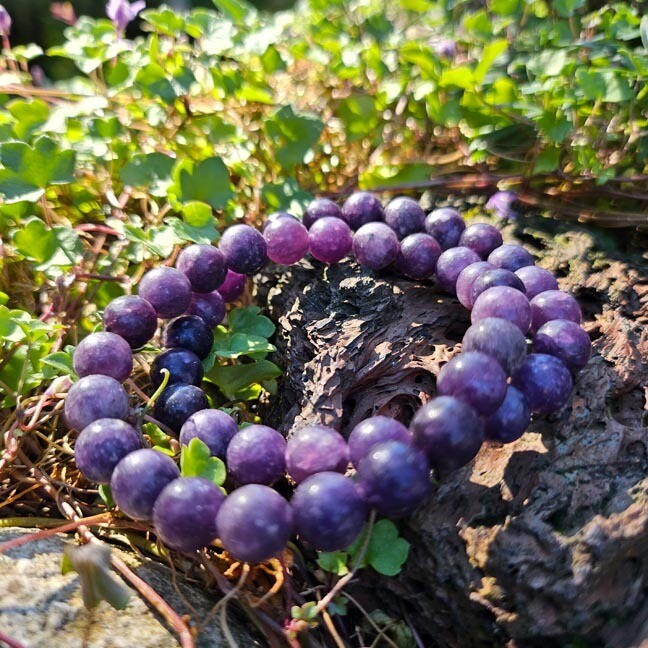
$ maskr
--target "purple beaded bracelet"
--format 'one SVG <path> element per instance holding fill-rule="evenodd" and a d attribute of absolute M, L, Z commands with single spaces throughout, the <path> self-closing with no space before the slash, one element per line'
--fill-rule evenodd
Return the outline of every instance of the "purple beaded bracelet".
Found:
<path fill-rule="evenodd" d="M 68 424 L 80 432 L 76 445 L 77 466 L 90 480 L 111 484 L 114 500 L 123 512 L 138 520 L 151 520 L 158 535 L 171 548 L 191 552 L 219 538 L 224 548 L 237 559 L 254 563 L 280 553 L 293 533 L 312 549 L 328 551 L 346 548 L 361 533 L 369 507 L 390 518 L 408 514 L 420 505 L 429 492 L 429 470 L 454 470 L 473 460 L 484 440 L 507 443 L 517 440 L 528 427 L 532 415 L 543 416 L 563 408 L 570 395 L 573 375 L 586 365 L 591 347 L 576 299 L 561 291 L 551 273 L 534 265 L 533 256 L 521 246 L 504 243 L 498 229 L 487 223 L 466 224 L 457 211 L 448 207 L 426 214 L 415 200 L 400 196 L 384 207 L 373 194 L 358 191 L 340 207 L 330 199 L 315 199 L 307 208 L 302 221 L 283 211 L 268 216 L 261 232 L 241 223 L 224 231 L 219 246 L 191 245 L 180 253 L 175 268 L 163 267 L 148 271 L 140 282 L 138 296 L 121 297 L 108 304 L 103 317 L 105 332 L 92 334 L 79 343 L 73 361 L 80 380 L 71 387 L 64 406 Z M 226 315 L 225 303 L 237 300 L 245 289 L 247 277 L 261 270 L 269 260 L 282 265 L 296 264 L 308 254 L 321 263 L 336 264 L 352 253 L 358 263 L 376 272 L 391 267 L 414 281 L 435 280 L 440 288 L 456 297 L 471 313 L 471 325 L 464 335 L 461 353 L 450 360 L 437 375 L 437 395 L 417 411 L 409 428 L 394 419 L 375 415 L 354 427 L 347 441 L 331 427 L 314 424 L 296 431 L 287 442 L 276 430 L 259 424 L 240 429 L 227 413 L 211 408 L 200 386 L 203 376 L 201 360 L 211 352 L 214 328 Z M 172 458 L 141 446 L 141 436 L 127 423 L 128 397 L 121 384 L 132 371 L 132 352 L 154 337 L 158 318 L 169 319 L 161 339 L 167 350 L 155 357 L 150 375 L 154 388 L 170 380 L 155 403 L 154 418 L 177 435 L 183 447 L 198 437 L 213 455 L 226 461 L 229 476 L 238 487 L 226 497 L 214 484 L 199 478 L 181 477 Z M 290 504 L 270 487 L 287 473 L 296 485 Z M 352 479 L 343 475 L 353 465 Z"/>

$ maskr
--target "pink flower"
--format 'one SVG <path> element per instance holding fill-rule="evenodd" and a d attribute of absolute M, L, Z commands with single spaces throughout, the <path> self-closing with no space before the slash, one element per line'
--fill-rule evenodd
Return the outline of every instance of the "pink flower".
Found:
<path fill-rule="evenodd" d="M 128 24 L 134 20 L 141 11 L 145 8 L 146 4 L 145 0 L 139 0 L 131 4 L 126 0 L 108 0 L 106 11 L 107 15 L 112 20 L 119 34 L 123 34 Z"/>
<path fill-rule="evenodd" d="M 516 218 L 516 214 L 511 205 L 517 200 L 517 195 L 511 191 L 498 191 L 490 197 L 486 204 L 486 209 L 491 210 L 499 217 L 505 219 L 512 219 Z"/>
<path fill-rule="evenodd" d="M 3 5 L 0 5 L 0 36 L 9 36 L 11 31 L 12 21 L 11 17 L 9 13 Z"/>
<path fill-rule="evenodd" d="M 432 43 L 432 49 L 439 57 L 444 58 L 450 59 L 454 58 L 456 51 L 456 44 L 454 40 L 450 39 L 442 39 Z"/>

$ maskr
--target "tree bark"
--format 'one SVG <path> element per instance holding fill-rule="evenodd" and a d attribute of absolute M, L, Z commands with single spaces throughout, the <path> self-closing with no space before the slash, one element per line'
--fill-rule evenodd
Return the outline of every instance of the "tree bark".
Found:
<path fill-rule="evenodd" d="M 509 445 L 485 444 L 473 463 L 451 474 L 435 474 L 433 492 L 423 507 L 399 526 L 413 546 L 406 567 L 397 578 L 364 575 L 381 607 L 411 621 L 427 646 L 565 645 L 578 639 L 580 645 L 635 646 L 648 637 L 648 431 L 645 425 L 646 386 L 648 382 L 648 265 L 638 256 L 622 251 L 609 234 L 537 217 L 523 217 L 502 227 L 505 241 L 521 243 L 536 254 L 537 262 L 557 274 L 561 288 L 577 296 L 584 311 L 584 325 L 593 340 L 593 357 L 577 378 L 568 406 L 549 418 L 535 421 L 521 439 Z M 315 262 L 267 272 L 256 285 L 259 305 L 266 299 L 270 315 L 277 324 L 277 362 L 285 369 L 279 393 L 266 417 L 285 433 L 317 421 L 337 427 L 346 436 L 360 420 L 380 412 L 408 422 L 415 410 L 435 395 L 435 378 L 441 366 L 457 352 L 470 317 L 455 298 L 442 294 L 431 284 L 406 281 L 387 272 L 376 275 L 349 261 L 329 268 Z"/>

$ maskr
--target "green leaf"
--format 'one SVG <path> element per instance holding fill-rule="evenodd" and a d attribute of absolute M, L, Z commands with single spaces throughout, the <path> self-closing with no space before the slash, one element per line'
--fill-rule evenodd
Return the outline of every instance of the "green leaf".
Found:
<path fill-rule="evenodd" d="M 205 377 L 218 386 L 222 393 L 230 400 L 236 400 L 239 393 L 254 385 L 260 385 L 265 381 L 279 377 L 282 373 L 281 369 L 272 362 L 265 360 L 261 360 L 251 363 L 223 366 L 217 365 L 207 371 Z"/>
<path fill-rule="evenodd" d="M 534 56 L 529 57 L 526 63 L 526 67 L 533 75 L 543 77 L 551 77 L 559 75 L 562 71 L 567 63 L 568 59 L 568 55 L 566 50 L 558 49 L 547 49 Z"/>
<path fill-rule="evenodd" d="M 172 181 L 171 174 L 176 160 L 169 156 L 156 152 L 146 154 L 135 154 L 120 171 L 120 177 L 123 183 L 135 187 L 147 187 L 150 194 L 157 197 L 164 197 Z"/>
<path fill-rule="evenodd" d="M 207 479 L 220 487 L 225 482 L 226 476 L 226 470 L 223 461 L 217 457 L 211 456 L 209 448 L 200 438 L 193 437 L 188 445 L 182 445 L 180 462 L 181 468 L 181 475 L 184 477 L 201 477 Z"/>
<path fill-rule="evenodd" d="M 336 110 L 336 116 L 343 122 L 348 140 L 353 141 L 364 138 L 371 134 L 375 133 L 376 129 L 380 127 L 381 119 L 380 112 L 375 98 L 369 95 L 363 94 L 355 94 L 339 101 Z"/>
<path fill-rule="evenodd" d="M 101 499 L 109 510 L 115 507 L 115 503 L 110 486 L 107 484 L 100 484 L 98 487 L 98 492 Z"/>
<path fill-rule="evenodd" d="M 618 71 L 609 69 L 607 70 L 595 70 L 582 68 L 576 71 L 576 81 L 583 91 L 586 98 L 594 101 L 599 100 L 612 103 L 619 103 L 631 99 L 633 95 L 633 91 L 628 79 L 622 77 Z"/>
<path fill-rule="evenodd" d="M 550 173 L 554 171 L 558 168 L 562 149 L 554 146 L 549 146 L 541 151 L 536 160 L 533 172 L 536 174 Z"/>
<path fill-rule="evenodd" d="M 11 102 L 6 106 L 7 110 L 16 120 L 13 128 L 16 138 L 23 140 L 27 140 L 42 126 L 46 123 L 50 115 L 50 110 L 48 105 L 44 102 L 38 99 L 32 100 L 24 100 L 20 99 Z"/>
<path fill-rule="evenodd" d="M 195 201 L 203 202 L 208 204 L 215 209 L 223 209 L 234 194 L 231 187 L 229 173 L 222 159 L 218 157 L 211 157 L 197 163 L 190 159 L 185 159 L 177 163 L 173 171 L 173 183 L 168 192 L 174 195 L 179 202 L 184 203 Z"/>
<path fill-rule="evenodd" d="M 466 65 L 461 65 L 444 70 L 440 78 L 439 83 L 440 87 L 447 87 L 454 86 L 465 89 L 473 89 L 476 85 L 476 80 L 475 75 L 472 69 Z"/>
<path fill-rule="evenodd" d="M 254 12 L 254 7 L 243 0 L 213 0 L 214 5 L 230 20 L 236 24 L 249 24 L 248 21 L 250 17 Z"/>
<path fill-rule="evenodd" d="M 49 185 L 66 184 L 74 180 L 75 154 L 73 150 L 60 150 L 55 141 L 45 135 L 36 140 L 33 147 L 23 142 L 6 142 L 0 145 L 0 163 L 4 168 L 0 169 L 0 194 L 4 195 L 6 202 L 11 203 L 24 200 L 34 202 L 38 200 Z"/>
<path fill-rule="evenodd" d="M 313 194 L 303 190 L 295 179 L 291 178 L 282 182 L 265 184 L 262 189 L 262 197 L 271 211 L 286 211 L 295 215 L 302 215 L 306 208 L 313 198 Z"/>
<path fill-rule="evenodd" d="M 167 7 L 162 7 L 156 10 L 152 9 L 146 10 L 140 14 L 143 19 L 154 27 L 158 32 L 174 37 L 181 33 L 185 30 L 185 19 L 175 11 Z"/>
<path fill-rule="evenodd" d="M 361 566 L 369 565 L 375 570 L 384 575 L 391 576 L 399 574 L 408 557 L 410 545 L 406 540 L 400 537 L 396 526 L 391 520 L 383 519 L 374 524 Z M 352 565 L 357 560 L 365 541 L 368 525 L 363 532 L 347 550 L 350 554 Z"/>
<path fill-rule="evenodd" d="M 110 569 L 110 548 L 104 544 L 89 543 L 79 546 L 68 544 L 64 550 L 64 558 L 62 562 L 62 573 L 76 571 L 79 576 L 83 601 L 86 608 L 90 609 L 96 607 L 103 599 L 116 609 L 124 609 L 130 598 L 130 590 L 120 581 L 115 578 Z"/>
<path fill-rule="evenodd" d="M 572 130 L 573 124 L 569 118 L 560 112 L 545 111 L 536 122 L 541 129 L 541 132 L 551 141 L 557 143 L 563 142 Z"/>
<path fill-rule="evenodd" d="M 229 319 L 230 328 L 234 332 L 241 333 L 269 338 L 275 333 L 275 326 L 270 319 L 260 314 L 261 310 L 258 306 L 250 306 L 248 307 L 242 307 L 234 309 L 230 312 Z"/>
<path fill-rule="evenodd" d="M 576 11 L 584 6 L 586 0 L 553 0 L 552 4 L 553 8 L 561 17 L 566 18 L 572 16 Z"/>
<path fill-rule="evenodd" d="M 522 7 L 522 0 L 490 0 L 489 6 L 492 12 L 504 16 L 509 16 L 514 15 L 521 11 Z"/>
<path fill-rule="evenodd" d="M 232 359 L 236 359 L 242 356 L 253 356 L 256 354 L 264 354 L 273 352 L 277 349 L 273 345 L 269 343 L 265 337 L 256 336 L 243 333 L 233 333 L 219 325 L 214 332 L 214 345 L 211 353 L 214 357 Z M 204 361 L 207 365 L 212 366 L 214 361 L 209 356 Z"/>
<path fill-rule="evenodd" d="M 643 16 L 640 25 L 640 33 L 643 46 L 648 54 L 648 14 Z"/>
<path fill-rule="evenodd" d="M 349 562 L 349 553 L 342 551 L 338 551 L 334 552 L 321 552 L 317 559 L 317 563 L 320 568 L 328 572 L 335 574 L 339 576 L 343 576 L 349 573 L 348 560 Z"/>
<path fill-rule="evenodd" d="M 43 370 L 45 378 L 52 378 L 59 375 L 65 375 L 76 376 L 73 366 L 72 356 L 71 352 L 59 351 L 48 355 L 43 358 L 42 363 L 54 371 L 49 371 Z"/>
<path fill-rule="evenodd" d="M 266 121 L 264 129 L 272 147 L 275 158 L 283 168 L 291 168 L 304 162 L 308 153 L 317 142 L 323 129 L 323 123 L 315 117 L 294 113 L 292 106 L 283 106 Z"/>
<path fill-rule="evenodd" d="M 316 619 L 317 615 L 316 602 L 310 601 L 300 606 L 293 606 L 291 610 L 292 619 L 301 620 L 311 623 Z"/>
<path fill-rule="evenodd" d="M 147 422 L 142 425 L 143 432 L 149 437 L 151 444 L 159 449 L 162 448 L 166 450 L 170 449 L 170 437 L 156 425 L 150 422 Z"/>
<path fill-rule="evenodd" d="M 478 84 L 482 83 L 486 74 L 497 58 L 503 54 L 508 49 L 508 43 L 506 39 L 500 39 L 492 42 L 485 46 L 481 55 L 477 66 L 474 73 L 474 77 Z"/>
<path fill-rule="evenodd" d="M 67 267 L 77 264 L 81 259 L 83 251 L 83 246 L 77 233 L 71 228 L 61 226 L 47 227 L 44 222 L 34 216 L 26 221 L 21 229 L 14 233 L 13 240 L 17 250 L 27 258 L 37 262 L 37 268 L 45 270 L 53 266 Z"/>
<path fill-rule="evenodd" d="M 435 167 L 421 163 L 412 163 L 414 164 L 394 165 L 382 165 L 369 168 L 360 175 L 359 182 L 360 189 L 373 189 L 381 187 L 399 186 L 403 184 L 416 183 L 421 183 L 430 179 L 435 173 Z"/>

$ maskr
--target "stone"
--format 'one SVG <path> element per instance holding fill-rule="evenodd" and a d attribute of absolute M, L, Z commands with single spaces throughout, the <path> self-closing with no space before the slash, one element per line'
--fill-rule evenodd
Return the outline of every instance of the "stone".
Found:
<path fill-rule="evenodd" d="M 61 561 L 65 544 L 73 540 L 61 534 L 48 538 L 35 540 L 0 555 L 0 630 L 28 648 L 174 648 L 179 645 L 177 638 L 134 590 L 126 609 L 116 610 L 103 601 L 91 611 L 83 606 L 77 573 L 61 574 Z M 174 587 L 170 569 L 159 563 L 142 560 L 113 546 L 112 550 L 160 594 L 165 601 L 179 614 L 191 614 L 194 622 L 199 624 L 222 595 L 209 593 L 178 578 L 179 593 Z M 234 606 L 229 606 L 228 626 L 241 647 L 263 646 L 241 619 Z M 196 648 L 220 648 L 228 646 L 218 622 L 214 618 L 198 633 Z M 33 531 L 16 528 L 0 528 L 0 542 L 4 542 Z M 193 618 L 193 609 L 199 615 Z"/>

